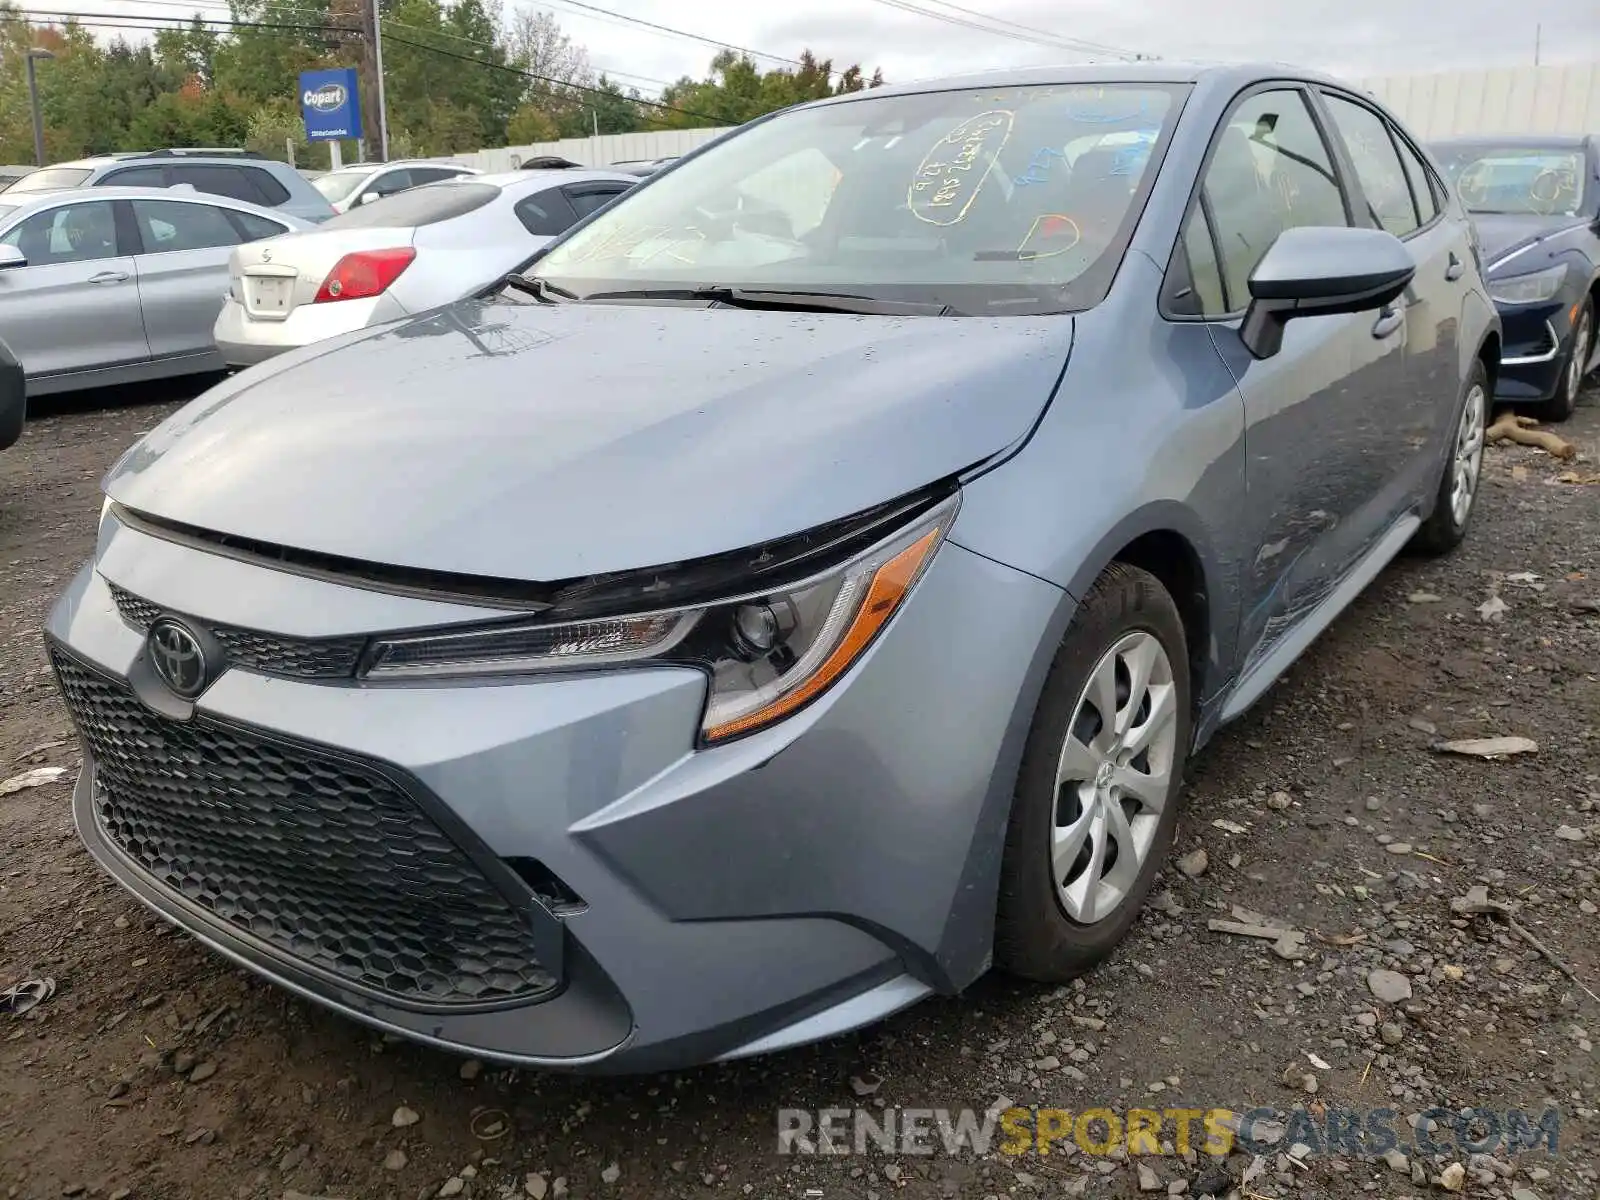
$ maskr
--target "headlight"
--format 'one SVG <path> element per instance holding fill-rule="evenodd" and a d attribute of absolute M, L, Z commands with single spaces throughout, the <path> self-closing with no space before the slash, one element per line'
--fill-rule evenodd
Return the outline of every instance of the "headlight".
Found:
<path fill-rule="evenodd" d="M 930 564 L 958 507 L 953 497 L 842 564 L 789 585 L 704 606 L 591 620 L 502 624 L 462 631 L 399 636 L 377 640 L 367 656 L 364 677 L 374 680 L 559 671 L 653 663 L 697 666 L 709 676 L 709 694 L 700 732 L 705 742 L 718 742 L 753 732 L 800 710 L 848 671 L 891 619 Z"/>
<path fill-rule="evenodd" d="M 1528 274 L 1488 282 L 1491 299 L 1499 303 L 1510 304 L 1531 304 L 1549 300 L 1557 294 L 1565 280 L 1567 269 L 1565 263 L 1555 267 Z"/>

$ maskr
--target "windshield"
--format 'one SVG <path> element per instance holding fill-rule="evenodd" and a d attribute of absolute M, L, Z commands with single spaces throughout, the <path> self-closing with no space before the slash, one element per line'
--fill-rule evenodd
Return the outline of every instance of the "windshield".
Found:
<path fill-rule="evenodd" d="M 336 203 L 348 197 L 376 171 L 376 167 L 368 169 L 335 171 L 325 174 L 312 181 L 313 186 L 331 203 Z"/>
<path fill-rule="evenodd" d="M 1470 212 L 1577 216 L 1582 209 L 1585 171 L 1584 153 L 1580 150 L 1560 147 L 1502 147 L 1489 144 L 1453 144 L 1434 148 L 1435 158 Z"/>
<path fill-rule="evenodd" d="M 34 171 L 24 176 L 11 185 L 7 190 L 13 192 L 41 191 L 70 188 L 78 186 L 88 179 L 92 173 L 91 169 L 75 168 L 47 168 Z"/>
<path fill-rule="evenodd" d="M 618 201 L 538 261 L 529 273 L 580 299 L 600 293 L 707 287 L 841 293 L 867 298 L 932 302 L 957 313 L 1034 313 L 1080 309 L 1098 302 L 1108 287 L 1187 90 L 1177 86 L 1141 85 L 1020 87 L 875 97 L 793 111 L 733 135 Z"/>

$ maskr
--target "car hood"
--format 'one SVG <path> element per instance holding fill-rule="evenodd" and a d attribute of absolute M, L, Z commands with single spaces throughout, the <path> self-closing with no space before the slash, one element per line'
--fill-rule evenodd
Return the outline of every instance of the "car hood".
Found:
<path fill-rule="evenodd" d="M 106 478 L 107 495 L 136 512 L 239 538 L 386 565 L 506 579 L 549 581 L 675 562 L 743 548 L 855 514 L 986 459 L 1026 437 L 1060 378 L 1072 339 L 1072 317 L 958 318 L 894 317 L 612 304 L 542 305 L 473 300 L 289 354 L 241 373 L 184 407 L 123 456 Z"/>
<path fill-rule="evenodd" d="M 1473 220 L 1478 232 L 1489 275 L 1519 274 L 1538 269 L 1543 263 L 1543 256 L 1525 252 L 1528 248 L 1557 236 L 1584 229 L 1587 223 L 1581 218 L 1569 216 L 1543 216 L 1535 214 L 1474 214 Z M 1514 253 L 1516 257 L 1505 262 L 1504 269 L 1498 264 Z"/>

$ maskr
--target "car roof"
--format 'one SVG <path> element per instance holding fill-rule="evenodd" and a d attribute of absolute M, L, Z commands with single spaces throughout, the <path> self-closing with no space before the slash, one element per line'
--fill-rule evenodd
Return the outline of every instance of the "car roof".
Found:
<path fill-rule="evenodd" d="M 9 206 L 13 201 L 20 209 L 49 208 L 78 198 L 105 201 L 124 199 L 157 199 L 208 204 L 254 214 L 298 228 L 310 228 L 312 223 L 285 211 L 200 191 L 187 187 L 143 187 L 116 185 L 112 186 L 65 188 L 18 194 L 0 192 L 0 204 Z M 13 197 L 10 202 L 3 197 Z"/>
<path fill-rule="evenodd" d="M 1296 65 L 1273 62 L 1223 62 L 1158 60 L 1104 64 L 1077 63 L 975 72 L 886 85 L 859 92 L 847 93 L 815 102 L 819 104 L 833 104 L 874 97 L 986 88 L 1061 85 L 1101 85 L 1121 83 L 1168 84 L 1203 84 L 1238 88 L 1259 80 L 1294 79 L 1359 90 L 1351 81 Z"/>

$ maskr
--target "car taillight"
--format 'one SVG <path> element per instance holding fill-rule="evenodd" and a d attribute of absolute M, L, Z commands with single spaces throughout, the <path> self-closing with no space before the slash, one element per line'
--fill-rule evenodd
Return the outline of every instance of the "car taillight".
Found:
<path fill-rule="evenodd" d="M 320 303 L 372 297 L 381 294 L 399 277 L 415 258 L 416 251 L 411 247 L 348 253 L 338 261 L 325 279 L 314 299 L 314 303 Z"/>

